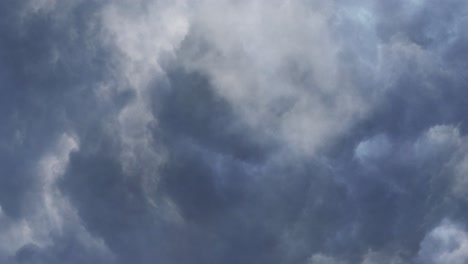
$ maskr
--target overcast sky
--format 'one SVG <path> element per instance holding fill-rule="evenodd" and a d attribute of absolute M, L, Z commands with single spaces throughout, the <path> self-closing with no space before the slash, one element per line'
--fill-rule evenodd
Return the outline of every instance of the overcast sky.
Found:
<path fill-rule="evenodd" d="M 35 0 L 5 1 L 0 1 L 0 263 L 17 264 L 345 264 L 468 264 L 468 2 L 464 0 Z"/>

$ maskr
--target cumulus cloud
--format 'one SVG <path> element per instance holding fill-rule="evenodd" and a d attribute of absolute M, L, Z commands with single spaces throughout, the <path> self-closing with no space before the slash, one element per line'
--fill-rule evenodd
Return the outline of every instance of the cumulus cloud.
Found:
<path fill-rule="evenodd" d="M 391 143 L 385 135 L 378 135 L 366 140 L 361 142 L 356 146 L 354 155 L 359 161 L 363 163 L 370 162 L 374 160 L 382 159 L 383 158 L 390 153 L 391 149 Z"/>
<path fill-rule="evenodd" d="M 468 236 L 464 228 L 459 225 L 446 220 L 435 228 L 426 236 L 422 242 L 420 251 L 418 255 L 420 263 L 465 263 L 468 259 Z"/>
<path fill-rule="evenodd" d="M 0 262 L 10 263 L 286 263 L 333 264 L 466 263 L 466 229 L 461 224 L 466 217 L 468 157 L 467 83 L 466 2 L 458 0 L 331 1 L 157 0 L 74 1 L 34 0 L 0 3 L 0 190 Z"/>

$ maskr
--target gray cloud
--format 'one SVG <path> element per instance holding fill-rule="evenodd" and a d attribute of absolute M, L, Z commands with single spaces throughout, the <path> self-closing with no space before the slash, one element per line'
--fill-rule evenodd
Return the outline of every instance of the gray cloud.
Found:
<path fill-rule="evenodd" d="M 467 172 L 466 67 L 466 14 L 468 7 L 463 1 L 320 1 L 152 1 L 65 1 L 41 0 L 0 4 L 0 121 L 0 263 L 283 263 L 332 264 L 413 263 L 417 264 L 464 263 L 468 258 L 466 251 Z"/>

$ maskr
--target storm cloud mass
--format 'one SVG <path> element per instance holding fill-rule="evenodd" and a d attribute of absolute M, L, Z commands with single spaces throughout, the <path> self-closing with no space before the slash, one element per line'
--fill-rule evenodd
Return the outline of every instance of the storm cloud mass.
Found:
<path fill-rule="evenodd" d="M 12 264 L 63 263 L 270 264 L 468 264 L 468 2 L 464 0 L 270 0 L 24 0 L 0 2 L 0 263 Z"/>

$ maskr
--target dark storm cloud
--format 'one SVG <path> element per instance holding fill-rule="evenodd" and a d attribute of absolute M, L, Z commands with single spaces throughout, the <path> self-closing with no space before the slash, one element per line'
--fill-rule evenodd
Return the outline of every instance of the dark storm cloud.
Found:
<path fill-rule="evenodd" d="M 140 1 L 131 4 L 125 1 L 36 1 L 0 4 L 0 111 L 0 262 L 13 263 L 277 263 L 334 264 L 412 263 L 419 264 L 464 263 L 467 259 L 468 232 L 466 228 L 468 153 L 467 123 L 466 32 L 468 6 L 462 1 L 291 1 L 252 2 L 226 1 Z"/>

